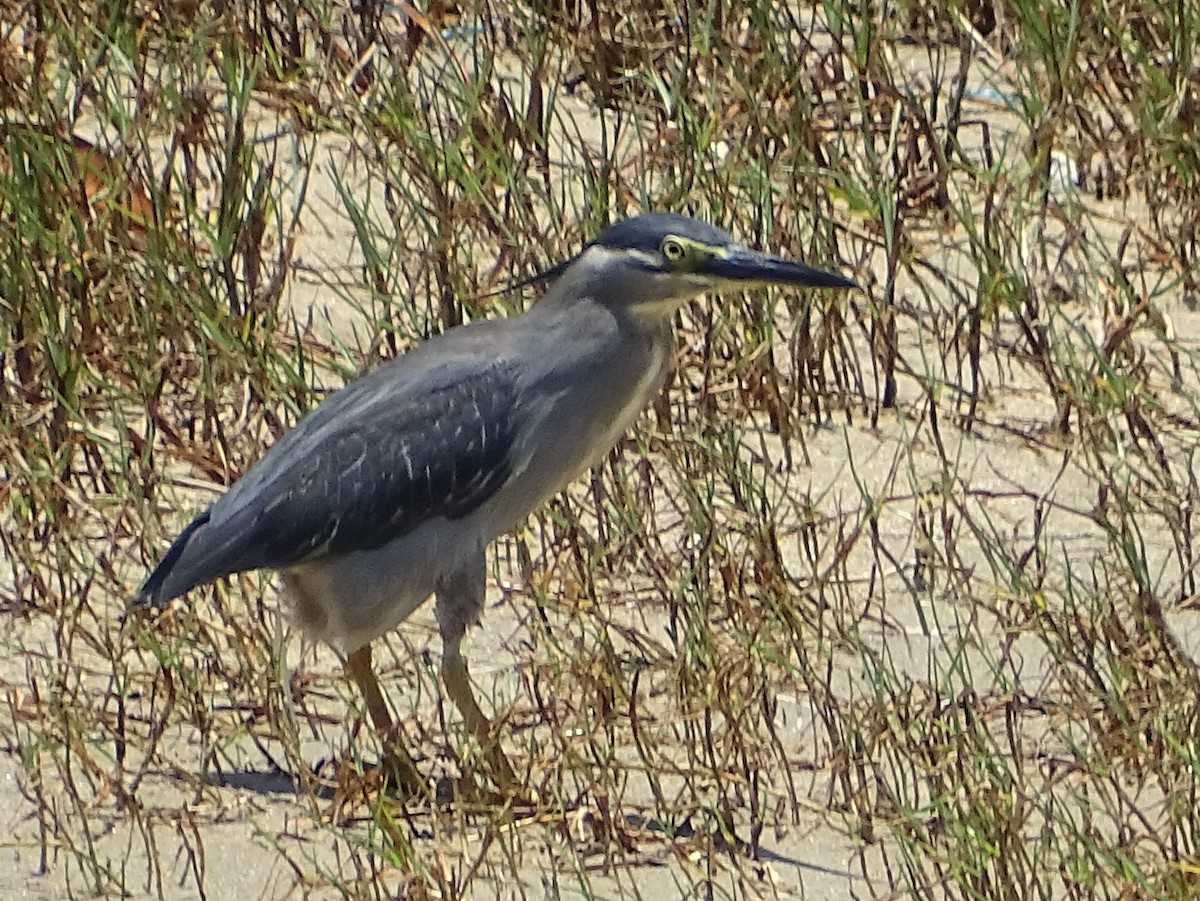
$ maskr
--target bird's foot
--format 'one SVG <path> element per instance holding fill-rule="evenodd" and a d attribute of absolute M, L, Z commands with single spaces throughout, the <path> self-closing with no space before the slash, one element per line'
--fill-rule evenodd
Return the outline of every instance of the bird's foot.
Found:
<path fill-rule="evenodd" d="M 493 786 L 490 779 L 486 780 L 480 779 L 478 773 L 469 773 L 457 778 L 446 778 L 439 781 L 436 794 L 436 803 L 442 806 L 465 805 L 475 808 L 490 809 L 507 808 L 511 810 L 533 810 L 539 806 L 539 798 L 535 791 L 526 786 L 510 786 L 499 788 Z"/>
<path fill-rule="evenodd" d="M 378 766 L 383 791 L 391 797 L 401 800 L 407 800 L 428 797 L 428 786 L 408 754 L 402 750 L 387 749 Z"/>
<path fill-rule="evenodd" d="M 478 762 L 478 773 L 489 781 L 495 788 L 486 788 L 476 785 L 469 775 L 461 779 L 460 797 L 467 799 L 467 795 L 461 793 L 463 787 L 475 793 L 470 800 L 483 802 L 493 806 L 509 804 L 520 807 L 536 807 L 539 801 L 537 793 L 526 783 L 517 777 L 508 758 L 498 746 L 493 744 L 485 749 L 483 755 Z"/>

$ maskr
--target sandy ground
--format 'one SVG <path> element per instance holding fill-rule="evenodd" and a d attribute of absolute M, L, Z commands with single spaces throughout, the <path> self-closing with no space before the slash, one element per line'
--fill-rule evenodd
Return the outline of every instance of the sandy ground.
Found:
<path fill-rule="evenodd" d="M 795 772 L 808 811 L 796 823 L 786 814 L 768 818 L 757 861 L 740 854 L 712 856 L 680 826 L 672 833 L 649 817 L 653 802 L 646 788 L 630 784 L 617 817 L 627 832 L 629 848 L 618 853 L 595 837 L 597 808 L 585 805 L 559 821 L 518 821 L 509 827 L 523 855 L 516 871 L 497 851 L 487 822 L 425 816 L 403 825 L 426 856 L 422 866 L 441 869 L 449 884 L 461 880 L 472 861 L 481 861 L 469 897 L 686 897 L 710 886 L 715 897 L 845 898 L 886 896 L 900 875 L 882 865 L 879 847 L 864 849 L 852 838 L 841 813 L 829 808 L 832 778 L 811 739 L 811 711 L 801 696 L 783 693 L 777 719 L 798 760 L 819 761 Z M 99 857 L 126 876 L 128 897 L 219 898 L 339 897 L 336 887 L 306 885 L 299 874 L 312 869 L 342 873 L 348 885 L 358 884 L 352 848 L 371 840 L 370 826 L 361 816 L 335 830 L 326 823 L 331 803 L 304 797 L 249 737 L 225 749 L 232 764 L 199 784 L 181 772 L 199 769 L 201 750 L 183 728 L 168 738 L 182 770 L 148 774 L 140 792 L 161 805 L 159 818 L 138 823 L 123 814 L 116 798 L 98 791 L 86 836 Z M 1095 503 L 1096 486 L 1060 449 L 1027 436 L 1054 411 L 1029 376 L 1009 373 L 1006 394 L 988 399 L 981 427 L 966 435 L 946 422 L 942 434 L 965 486 L 997 491 L 987 506 L 996 528 L 1015 544 L 1033 541 L 1033 498 L 1046 497 L 1083 511 Z M 806 432 L 809 461 L 794 478 L 796 487 L 825 497 L 828 507 L 855 504 L 864 488 L 881 496 L 936 475 L 941 463 L 918 419 L 924 397 L 914 379 L 901 378 L 898 403 L 873 425 L 863 416 Z M 328 282 L 341 282 L 360 265 L 352 224 L 336 195 L 331 173 L 354 173 L 346 143 L 330 138 L 317 151 L 326 157 L 308 188 L 310 211 L 298 249 L 287 302 L 302 321 L 309 318 L 349 343 L 369 342 L 370 301 L 364 294 L 362 311 L 329 302 Z M 88 897 L 93 883 L 66 847 L 41 859 L 39 821 L 17 752 L 11 747 L 0 759 L 0 810 L 8 839 L 5 865 L 0 865 L 0 898 Z M 894 591 L 870 602 L 875 626 L 861 632 L 914 680 L 927 679 L 941 649 L 962 627 L 976 630 L 979 645 L 1004 639 L 983 617 L 960 610 L 921 609 L 905 592 Z M 519 700 L 519 675 L 530 660 L 522 638 L 531 612 L 521 601 L 519 578 L 498 568 L 490 588 L 486 628 L 471 634 L 469 650 L 475 681 L 498 710 Z M 437 652 L 436 631 L 428 608 L 414 617 L 384 656 L 385 686 L 402 711 L 435 727 L 435 704 L 426 692 L 405 690 L 430 683 L 426 657 Z M 337 658 L 292 639 L 285 649 L 289 667 L 303 666 L 329 696 L 330 728 L 302 740 L 303 753 L 314 763 L 338 751 L 349 694 L 339 683 Z M 0 661 L 0 680 L 20 693 L 37 680 L 39 653 L 52 657 L 55 645 L 45 623 L 19 624 L 4 646 L 24 651 Z M 1104 547 L 1104 537 L 1087 516 L 1056 516 L 1047 544 L 1082 558 Z M 912 561 L 917 540 L 911 519 L 889 511 L 879 523 L 882 540 L 898 560 Z M 1032 694 L 1046 674 L 1039 644 L 1021 639 L 1015 644 Z M 850 656 L 835 662 L 837 684 L 848 695 L 867 687 L 861 668 Z M 1195 653 L 1200 641 L 1195 614 L 1172 613 L 1182 643 Z M 1178 335 L 1200 334 L 1200 319 L 1181 305 L 1171 311 Z M 626 614 L 645 628 L 645 612 L 625 611 L 618 599 L 607 613 L 616 621 Z M 979 567 L 979 591 L 990 592 L 984 559 L 966 557 L 964 567 Z M 904 353 L 920 359 L 921 334 L 902 335 Z M 593 114 L 563 97 L 564 112 L 587 124 Z M 873 561 L 855 557 L 845 564 L 850 574 L 867 574 Z M 1006 127 L 1006 116 L 988 107 L 997 137 Z M 781 341 L 786 342 L 790 324 L 779 314 Z M 890 573 L 883 578 L 899 585 L 904 573 Z M 398 876 L 390 883 L 399 894 L 405 885 Z M 64 786 L 42 786 L 50 798 Z M 261 743 L 278 754 L 278 741 Z M 1178 576 L 1164 569 L 1164 584 Z M 497 559 L 509 557 L 502 542 Z"/>

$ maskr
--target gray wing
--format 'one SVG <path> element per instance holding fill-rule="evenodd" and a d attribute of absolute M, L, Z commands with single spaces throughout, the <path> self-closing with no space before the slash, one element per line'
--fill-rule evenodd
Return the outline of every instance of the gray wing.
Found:
<path fill-rule="evenodd" d="M 228 574 L 260 568 L 282 568 L 317 558 L 379 548 L 434 517 L 461 518 L 489 499 L 510 476 L 517 426 L 513 375 L 501 366 L 483 367 L 472 374 L 445 382 L 422 380 L 416 391 L 390 384 L 386 366 L 332 395 L 267 452 L 245 477 L 183 531 L 134 598 L 136 603 L 162 604 L 200 584 Z"/>

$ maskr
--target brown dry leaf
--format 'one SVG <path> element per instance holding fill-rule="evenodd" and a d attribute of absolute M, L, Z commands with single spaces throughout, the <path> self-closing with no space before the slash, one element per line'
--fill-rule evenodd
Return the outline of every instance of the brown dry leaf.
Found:
<path fill-rule="evenodd" d="M 64 164 L 63 181 L 60 186 L 44 185 L 43 189 L 69 202 L 74 202 L 88 221 L 119 223 L 127 232 L 131 245 L 144 250 L 148 226 L 155 219 L 154 204 L 139 180 L 130 172 L 130 168 L 86 139 L 77 135 L 65 135 L 41 126 L 17 124 L 9 124 L 4 129 L 7 135 L 20 134 L 14 143 L 30 147 L 34 140 L 62 144 L 50 151 Z M 0 175 L 12 175 L 13 162 L 8 152 L 0 147 Z"/>

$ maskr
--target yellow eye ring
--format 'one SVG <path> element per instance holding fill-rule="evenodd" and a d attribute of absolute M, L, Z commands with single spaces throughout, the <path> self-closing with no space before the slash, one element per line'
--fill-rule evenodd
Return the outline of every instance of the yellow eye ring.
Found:
<path fill-rule="evenodd" d="M 666 237 L 661 246 L 661 252 L 663 256 L 668 262 L 675 263 L 680 262 L 686 255 L 686 249 L 682 243 L 673 237 Z"/>

